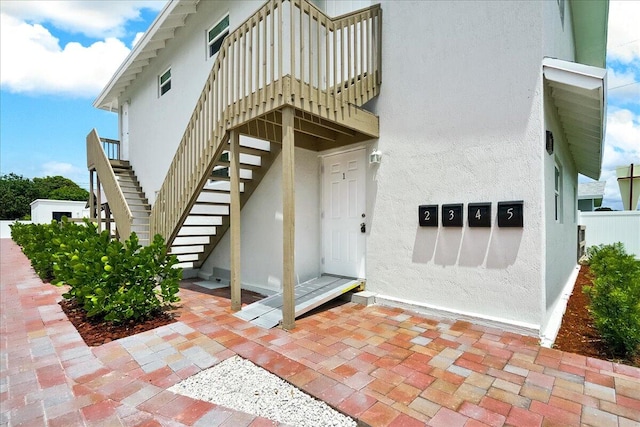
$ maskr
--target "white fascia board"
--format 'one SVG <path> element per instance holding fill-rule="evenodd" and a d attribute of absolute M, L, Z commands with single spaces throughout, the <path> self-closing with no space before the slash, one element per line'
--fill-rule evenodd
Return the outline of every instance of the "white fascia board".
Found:
<path fill-rule="evenodd" d="M 151 42 L 158 43 L 158 40 L 153 40 L 155 35 L 159 32 L 162 25 L 180 4 L 181 0 L 169 0 L 168 2 L 136 45 L 113 75 L 108 83 L 93 103 L 93 107 L 112 110 L 113 99 L 107 99 L 111 93 L 112 89 L 116 86 L 119 80 L 128 69 L 136 60 L 138 56 L 145 50 Z M 181 7 L 178 11 L 181 13 L 189 13 L 192 9 L 195 10 L 195 3 L 192 8 Z M 164 47 L 164 38 L 160 43 L 160 48 Z"/>

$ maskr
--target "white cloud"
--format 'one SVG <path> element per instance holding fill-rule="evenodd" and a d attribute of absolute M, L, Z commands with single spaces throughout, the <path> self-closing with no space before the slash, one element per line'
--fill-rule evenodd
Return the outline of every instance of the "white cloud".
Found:
<path fill-rule="evenodd" d="M 616 175 L 616 167 L 621 166 L 628 165 L 632 163 L 640 163 L 640 116 L 627 109 L 619 109 L 611 108 L 607 118 L 606 141 L 603 158 L 602 174 L 600 180 L 607 182 L 605 189 L 605 193 L 603 205 L 615 209 L 622 209 L 622 205 Z"/>
<path fill-rule="evenodd" d="M 80 33 L 100 39 L 112 37 L 121 37 L 125 35 L 125 25 L 127 21 L 140 19 L 140 9 L 147 9 L 158 11 L 166 4 L 166 0 L 153 1 L 147 0 L 111 1 L 107 0 L 95 1 L 52 1 L 48 0 L 16 1 L 3 0 L 0 4 L 2 12 L 21 20 L 36 23 L 49 23 L 59 29 L 71 33 Z"/>
<path fill-rule="evenodd" d="M 132 42 L 131 48 L 133 49 L 138 43 L 141 40 L 145 33 L 143 32 L 138 32 L 135 36 Z"/>
<path fill-rule="evenodd" d="M 88 172 L 87 170 L 70 163 L 55 161 L 50 161 L 43 164 L 40 171 L 39 176 L 43 177 L 52 176 L 62 176 L 69 179 L 84 188 L 88 186 Z"/>
<path fill-rule="evenodd" d="M 630 69 L 620 70 L 613 68 L 608 68 L 607 81 L 609 102 L 619 104 L 638 104 L 640 101 L 640 69 L 636 70 L 630 67 Z"/>
<path fill-rule="evenodd" d="M 60 47 L 58 39 L 52 36 L 48 30 L 39 24 L 29 24 L 3 13 L 1 13 L 0 50 L 2 57 L 0 63 L 0 83 L 2 88 L 14 92 L 41 94 L 61 94 L 75 96 L 95 96 L 103 87 L 130 50 L 119 40 L 112 38 L 97 42 L 86 47 L 74 42 L 68 43 L 64 48 Z"/>
<path fill-rule="evenodd" d="M 640 18 L 640 2 L 624 0 L 610 2 L 609 11 L 608 42 L 607 50 L 609 59 L 627 63 L 640 59 Z"/>

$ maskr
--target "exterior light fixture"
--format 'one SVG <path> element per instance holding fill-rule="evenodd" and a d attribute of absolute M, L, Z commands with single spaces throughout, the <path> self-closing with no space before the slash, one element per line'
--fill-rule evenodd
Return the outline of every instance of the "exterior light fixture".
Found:
<path fill-rule="evenodd" d="M 377 150 L 373 150 L 369 156 L 369 164 L 372 165 L 376 164 L 380 164 L 382 155 L 381 151 Z"/>

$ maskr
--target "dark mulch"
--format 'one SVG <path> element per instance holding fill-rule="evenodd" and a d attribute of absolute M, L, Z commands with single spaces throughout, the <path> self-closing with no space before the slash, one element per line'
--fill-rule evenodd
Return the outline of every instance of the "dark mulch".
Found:
<path fill-rule="evenodd" d="M 631 360 L 615 358 L 610 354 L 605 343 L 595 327 L 593 319 L 587 308 L 590 303 L 588 295 L 583 292 L 583 287 L 591 285 L 591 278 L 589 266 L 582 266 L 579 273 L 573 292 L 569 299 L 560 330 L 553 347 L 560 350 L 604 360 L 608 360 L 633 366 L 640 367 L 640 355 Z"/>
<path fill-rule="evenodd" d="M 154 329 L 178 321 L 179 311 L 167 312 L 162 312 L 155 317 L 139 321 L 131 321 L 121 324 L 116 324 L 97 318 L 90 318 L 86 316 L 86 312 L 79 306 L 75 300 L 63 300 L 59 303 L 68 318 L 76 328 L 83 339 L 88 346 L 99 346 L 108 342 Z M 195 285 L 193 280 L 183 280 L 180 284 L 181 288 L 193 290 L 204 294 L 216 296 L 230 300 L 230 287 L 211 290 Z M 262 299 L 266 296 L 242 289 L 241 298 L 243 304 L 248 304 Z"/>
<path fill-rule="evenodd" d="M 177 320 L 175 316 L 169 313 L 161 313 L 154 317 L 140 321 L 131 321 L 120 324 L 116 324 L 96 318 L 90 318 L 86 316 L 86 312 L 79 306 L 75 300 L 62 300 L 60 304 L 63 310 L 88 346 L 98 346 L 114 340 L 126 337 L 157 328 L 158 327 L 173 323 Z"/>

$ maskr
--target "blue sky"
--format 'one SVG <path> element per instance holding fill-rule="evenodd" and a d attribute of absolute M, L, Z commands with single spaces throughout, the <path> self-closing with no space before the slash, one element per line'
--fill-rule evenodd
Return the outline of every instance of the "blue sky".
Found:
<path fill-rule="evenodd" d="M 92 102 L 137 41 L 165 4 L 165 0 L 39 1 L 15 1 L 1 0 L 0 7 L 2 20 L 0 25 L 0 174 L 15 173 L 29 178 L 51 175 L 63 175 L 83 186 L 88 187 L 88 173 L 86 169 L 85 137 L 94 126 L 102 137 L 118 138 L 117 115 L 93 108 Z M 621 202 L 615 175 L 615 166 L 640 162 L 640 24 L 640 1 L 623 0 L 610 3 L 607 64 L 609 96 L 606 138 L 601 180 L 607 181 L 604 205 L 621 210 Z M 580 182 L 588 182 L 588 178 L 580 177 Z"/>

